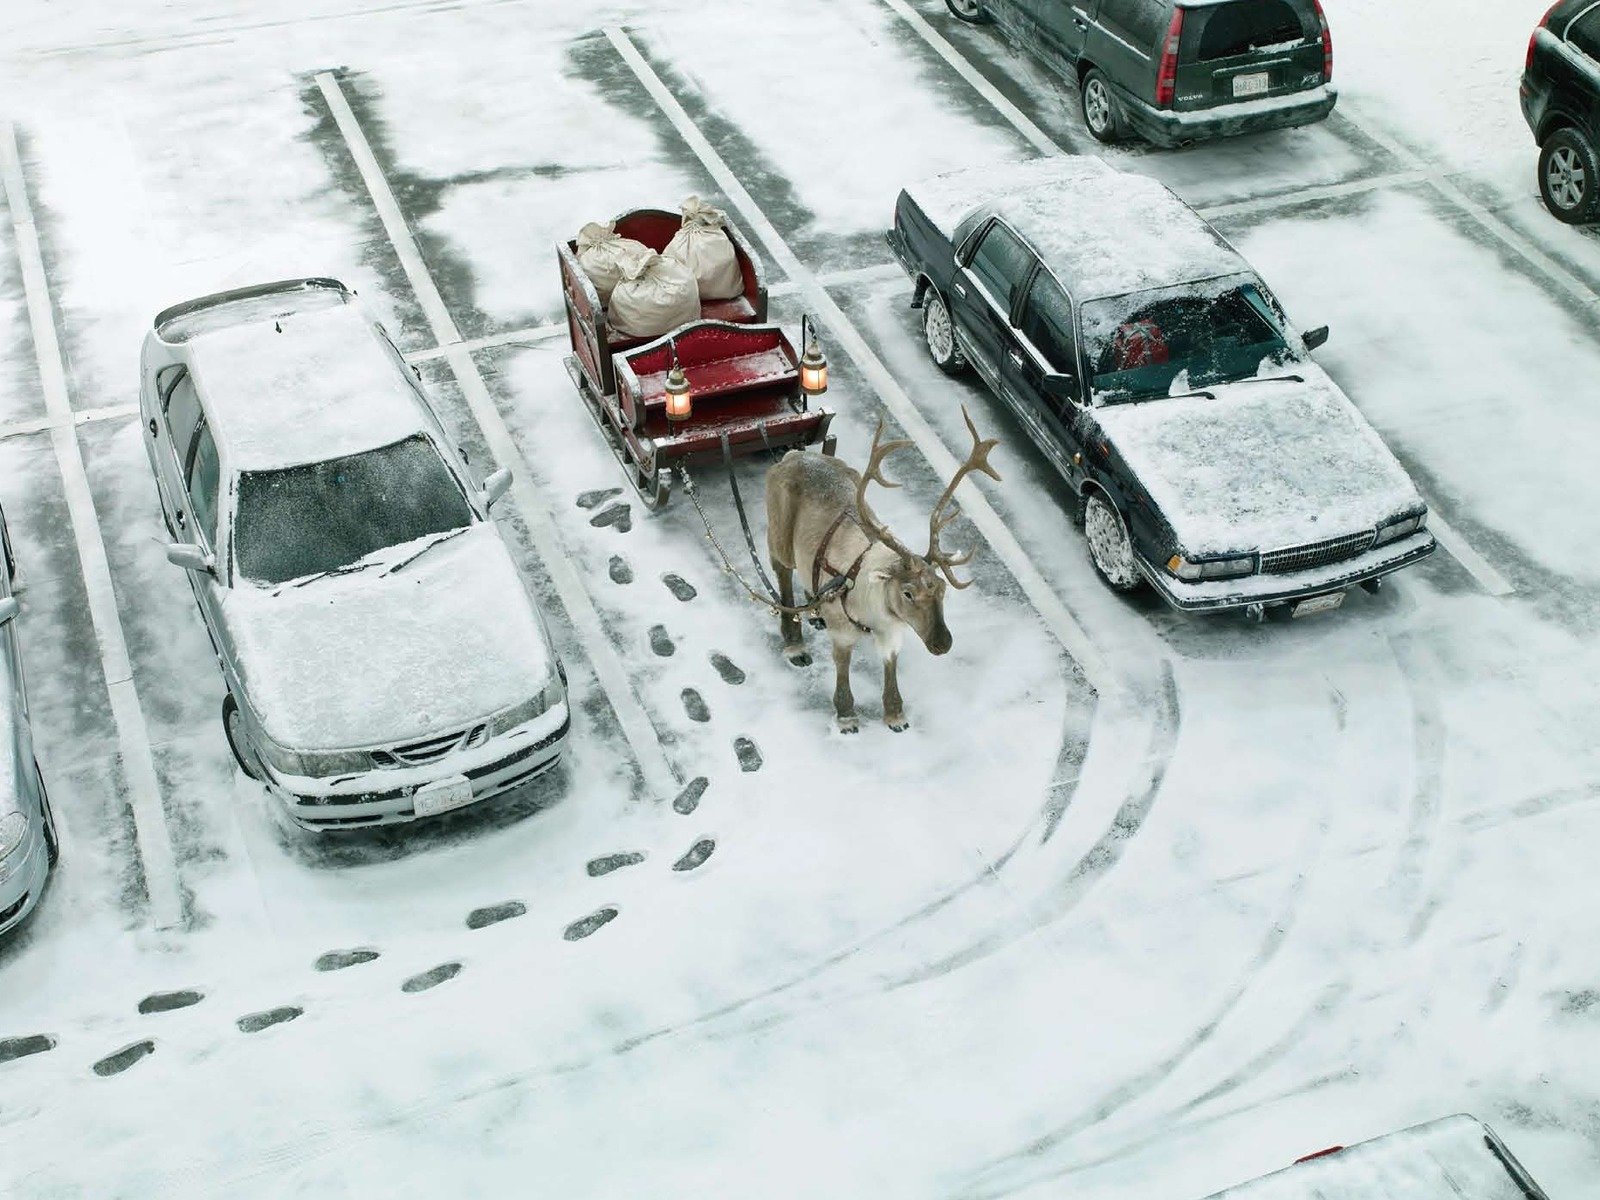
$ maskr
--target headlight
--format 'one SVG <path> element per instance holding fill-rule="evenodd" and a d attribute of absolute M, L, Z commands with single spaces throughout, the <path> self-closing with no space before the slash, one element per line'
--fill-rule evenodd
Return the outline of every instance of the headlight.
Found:
<path fill-rule="evenodd" d="M 27 817 L 19 812 L 12 812 L 0 819 L 0 862 L 13 854 L 23 844 L 29 829 Z"/>
<path fill-rule="evenodd" d="M 280 774 L 312 778 L 361 773 L 373 769 L 373 762 L 369 753 L 353 751 L 292 751 L 277 745 L 264 737 L 253 743 L 255 749 L 265 763 Z"/>
<path fill-rule="evenodd" d="M 493 718 L 491 729 L 491 736 L 498 736 L 530 722 L 564 701 L 567 695 L 562 674 L 552 677 L 538 695 L 520 705 L 505 711 Z"/>
<path fill-rule="evenodd" d="M 1381 546 L 1406 537 L 1423 528 L 1426 524 L 1428 513 L 1424 512 L 1379 527 L 1374 545 Z"/>
<path fill-rule="evenodd" d="M 1169 560 L 1167 566 L 1169 571 L 1184 581 L 1197 581 L 1235 578 L 1255 574 L 1257 567 L 1257 559 L 1255 554 L 1197 561 L 1190 560 L 1176 553 Z"/>

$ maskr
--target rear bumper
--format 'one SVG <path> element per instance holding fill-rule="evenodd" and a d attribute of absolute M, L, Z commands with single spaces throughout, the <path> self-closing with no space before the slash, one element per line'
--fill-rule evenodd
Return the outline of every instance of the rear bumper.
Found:
<path fill-rule="evenodd" d="M 1435 552 L 1438 542 L 1424 529 L 1404 539 L 1349 560 L 1291 574 L 1260 574 L 1239 579 L 1187 583 L 1135 556 L 1142 574 L 1169 605 L 1184 612 L 1212 612 L 1258 605 L 1278 605 L 1345 590 L 1383 577 L 1420 561 Z"/>
<path fill-rule="evenodd" d="M 1337 89 L 1326 84 L 1311 90 L 1229 104 L 1209 109 L 1186 111 L 1159 109 L 1127 93 L 1119 93 L 1123 115 L 1132 129 L 1144 139 L 1158 146 L 1170 147 L 1189 142 L 1305 125 L 1325 120 L 1337 104 Z"/>
<path fill-rule="evenodd" d="M 269 791 L 282 803 L 289 818 L 302 828 L 317 831 L 333 831 L 405 823 L 418 819 L 413 798 L 420 787 L 445 777 L 464 776 L 472 783 L 473 804 L 508 792 L 558 764 L 571 726 L 569 711 L 564 704 L 559 713 L 559 724 L 547 731 L 535 725 L 526 738 L 519 740 L 515 734 L 492 741 L 477 754 L 458 754 L 433 765 L 425 778 L 408 777 L 404 784 L 381 790 L 375 789 L 395 773 L 381 771 L 312 791 L 306 779 L 270 778 L 265 781 Z"/>
<path fill-rule="evenodd" d="M 49 872 L 48 853 L 42 828 L 36 824 L 29 832 L 30 846 L 0 885 L 0 936 L 23 924 L 37 905 L 44 891 Z"/>

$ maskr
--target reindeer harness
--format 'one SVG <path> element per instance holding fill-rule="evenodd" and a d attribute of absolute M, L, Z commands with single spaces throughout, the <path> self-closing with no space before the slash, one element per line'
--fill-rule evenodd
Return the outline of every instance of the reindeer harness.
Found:
<path fill-rule="evenodd" d="M 849 596 L 868 553 L 877 540 L 868 533 L 868 543 L 847 569 L 841 571 L 828 561 L 828 550 L 835 535 L 846 520 L 852 517 L 851 509 L 842 509 L 829 526 L 816 552 L 812 566 L 810 591 L 814 597 L 822 594 L 822 576 L 825 571 L 831 575 L 830 588 L 835 587 L 838 579 L 845 581 L 839 594 L 842 613 L 852 626 L 864 634 L 872 634 L 872 629 L 854 617 L 849 610 Z"/>

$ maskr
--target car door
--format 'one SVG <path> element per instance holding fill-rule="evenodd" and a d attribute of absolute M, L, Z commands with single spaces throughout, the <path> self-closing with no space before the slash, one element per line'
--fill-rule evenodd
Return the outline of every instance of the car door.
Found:
<path fill-rule="evenodd" d="M 993 390 L 1009 401 L 1017 402 L 1017 398 L 1009 394 L 1001 366 L 1013 343 L 1011 314 L 1022 288 L 1038 260 L 1020 237 L 1000 220 L 993 219 L 976 233 L 964 264 L 952 282 L 951 308 L 958 332 L 962 335 L 962 346 L 972 364 Z"/>
<path fill-rule="evenodd" d="M 178 367 L 170 378 L 162 377 L 165 387 L 159 416 L 152 418 L 146 434 L 154 439 L 153 458 L 157 467 L 158 482 L 170 527 L 175 537 L 190 541 L 189 526 L 190 519 L 186 479 L 191 452 L 203 415 L 196 389 L 186 368 Z"/>
<path fill-rule="evenodd" d="M 1171 19 L 1171 0 L 1101 0 L 1090 37 L 1089 56 L 1113 84 L 1149 103 L 1154 101 L 1158 47 Z"/>
<path fill-rule="evenodd" d="M 1083 414 L 1076 317 L 1069 294 L 1048 270 L 1041 268 L 1035 273 L 1022 298 L 1002 370 L 1009 389 L 1018 399 L 1018 416 L 1029 429 L 1040 448 L 1076 491 L 1085 475 L 1082 452 Z M 1060 394 L 1071 382 L 1070 395 Z"/>
<path fill-rule="evenodd" d="M 1102 0 L 1025 0 L 1033 9 L 1032 18 L 1042 53 L 1061 74 L 1070 75 L 1075 72 L 1076 64 L 1084 49 L 1087 34 Z"/>
<path fill-rule="evenodd" d="M 221 613 L 214 611 L 216 600 L 214 593 L 219 579 L 226 574 L 219 548 L 221 544 L 219 525 L 223 502 L 221 469 L 216 443 L 207 422 L 202 419 L 195 432 L 185 468 L 183 493 L 189 510 L 187 525 L 188 539 L 217 560 L 215 574 L 210 576 L 197 572 L 187 572 L 208 625 L 215 629 Z"/>

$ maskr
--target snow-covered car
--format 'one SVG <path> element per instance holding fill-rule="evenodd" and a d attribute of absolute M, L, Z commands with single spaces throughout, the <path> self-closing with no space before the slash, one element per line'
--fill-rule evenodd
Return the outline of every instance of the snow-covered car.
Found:
<path fill-rule="evenodd" d="M 36 907 L 59 853 L 59 841 L 43 778 L 33 751 L 27 696 L 16 629 L 20 607 L 12 589 L 16 565 L 4 514 L 0 511 L 0 935 L 20 925 Z"/>
<path fill-rule="evenodd" d="M 1521 109 L 1539 147 L 1539 187 L 1547 208 L 1562 222 L 1581 225 L 1600 219 L 1600 0 L 1560 0 L 1548 10 L 1530 37 L 1520 89 Z"/>
<path fill-rule="evenodd" d="M 1128 592 L 1147 580 L 1168 603 L 1187 612 L 1242 608 L 1259 619 L 1269 606 L 1292 605 L 1296 616 L 1336 607 L 1355 584 L 1375 591 L 1381 578 L 1434 552 L 1425 503 L 1404 469 L 1344 393 L 1308 356 L 1327 336 L 1326 328 L 1300 333 L 1247 262 L 1204 220 L 1165 187 L 1145 177 L 1117 172 L 1095 159 L 1066 157 L 950 173 L 903 190 L 887 240 L 915 282 L 912 304 L 922 308 L 925 342 L 934 361 L 949 374 L 972 367 L 1009 406 L 1067 483 L 1083 520 L 1094 566 L 1111 588 Z"/>
<path fill-rule="evenodd" d="M 186 571 L 225 678 L 224 728 L 239 766 L 283 801 L 291 818 L 304 828 L 330 830 L 405 821 L 457 808 L 513 789 L 559 761 L 570 724 L 564 673 L 541 617 L 488 513 L 511 481 L 503 468 L 477 486 L 410 368 L 384 332 L 337 281 L 310 279 L 263 285 L 206 297 L 161 312 L 144 342 L 140 402 L 147 448 L 172 543 L 166 557 Z"/>
<path fill-rule="evenodd" d="M 1219 1192 L 1206 1200 L 1377 1200 L 1549 1200 L 1493 1130 L 1471 1116 L 1459 1115 L 1416 1126 L 1349 1147 L 1333 1147 L 1305 1157 L 1295 1164 L 1258 1180 Z"/>

